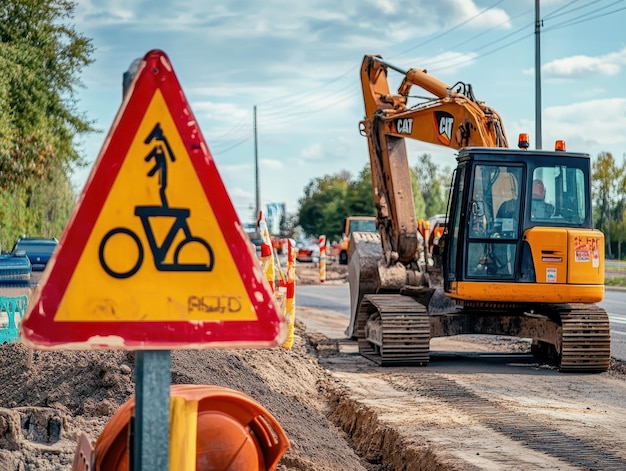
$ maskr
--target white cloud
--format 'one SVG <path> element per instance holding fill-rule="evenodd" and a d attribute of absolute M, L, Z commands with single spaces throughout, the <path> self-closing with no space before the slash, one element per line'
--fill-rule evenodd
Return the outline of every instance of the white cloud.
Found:
<path fill-rule="evenodd" d="M 98 0 L 82 0 L 77 3 L 75 12 L 77 21 L 84 24 L 89 23 L 99 25 L 127 23 L 136 21 L 137 17 L 138 2 L 130 0 L 108 0 L 104 1 Z"/>
<path fill-rule="evenodd" d="M 626 47 L 619 51 L 595 57 L 584 55 L 577 55 L 555 60 L 542 66 L 542 77 L 549 78 L 577 78 L 602 75 L 603 76 L 614 76 L 618 74 L 626 63 Z"/>
<path fill-rule="evenodd" d="M 284 168 L 284 167 L 283 163 L 277 160 L 273 159 L 260 159 L 260 165 L 264 168 L 271 170 L 280 170 Z"/>
<path fill-rule="evenodd" d="M 254 198 L 254 193 L 237 186 L 233 186 L 229 191 L 230 196 L 232 197 L 239 198 L 239 197 L 246 198 Z"/>
<path fill-rule="evenodd" d="M 511 28 L 509 15 L 502 9 L 494 8 L 485 9 L 484 7 L 478 7 L 473 0 L 452 0 L 448 2 L 439 2 L 442 3 L 449 3 L 452 8 L 454 8 L 455 14 L 450 15 L 459 23 L 467 19 L 472 18 L 471 27 L 475 29 L 485 28 L 495 26 L 501 27 L 507 29 Z"/>
<path fill-rule="evenodd" d="M 304 162 L 316 162 L 326 158 L 324 147 L 319 143 L 315 143 L 302 149 L 300 153 L 300 156 Z"/>
<path fill-rule="evenodd" d="M 437 75 L 453 77 L 457 76 L 459 70 L 466 68 L 473 65 L 479 53 L 467 52 L 446 51 L 434 56 L 412 59 L 414 66 L 425 69 L 430 73 Z"/>
<path fill-rule="evenodd" d="M 593 157 L 604 151 L 619 155 L 623 153 L 626 148 L 626 135 L 624 131 L 626 127 L 626 98 L 611 98 L 585 101 L 566 105 L 549 107 L 544 109 L 542 117 L 542 147 L 547 150 L 552 149 L 556 140 L 561 139 L 566 141 L 567 151 L 588 153 Z M 526 132 L 530 134 L 531 145 L 534 149 L 536 140 L 534 135 L 535 125 L 533 121 L 527 120 L 521 120 L 511 124 L 509 131 L 514 133 L 508 135 L 511 147 L 516 147 L 516 140 L 519 132 Z"/>

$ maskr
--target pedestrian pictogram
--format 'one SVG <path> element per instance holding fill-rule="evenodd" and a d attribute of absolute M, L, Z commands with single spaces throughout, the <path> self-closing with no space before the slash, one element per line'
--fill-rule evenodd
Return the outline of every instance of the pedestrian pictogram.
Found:
<path fill-rule="evenodd" d="M 154 165 L 146 175 L 152 177 L 159 173 L 159 194 L 161 202 L 161 206 L 136 206 L 134 214 L 140 218 L 157 271 L 211 271 L 213 267 L 213 252 L 207 241 L 201 238 L 192 236 L 187 221 L 191 212 L 186 208 L 169 208 L 166 195 L 167 179 L 167 161 L 176 162 L 175 156 L 161 128 L 161 124 L 157 123 L 143 143 L 150 144 L 155 140 L 162 144 L 155 144 L 144 160 L 148 162 L 154 159 Z M 99 249 L 99 257 L 102 268 L 113 278 L 128 278 L 135 274 L 140 268 L 144 259 L 144 251 L 140 237 L 130 229 L 123 227 L 115 227 L 108 232 L 101 241 Z M 137 248 L 137 259 L 135 263 L 131 263 L 131 268 L 119 271 L 110 267 L 105 257 L 105 245 L 113 238 L 130 237 Z M 195 263 L 180 263 L 179 255 L 186 244 L 199 244 L 205 248 L 206 252 L 206 261 L 199 260 Z M 174 222 L 162 243 L 158 245 L 151 223 L 151 218 L 172 218 Z M 175 237 L 180 230 L 186 236 L 178 244 L 174 250 L 174 260 L 170 263 L 166 262 L 165 258 L 172 248 Z"/>
<path fill-rule="evenodd" d="M 143 59 L 110 131 L 71 219 L 22 324 L 22 338 L 24 343 L 46 348 L 117 348 L 138 349 L 209 348 L 213 346 L 272 346 L 281 344 L 286 325 L 240 223 L 207 146 L 166 55 L 160 51 L 151 51 Z"/>

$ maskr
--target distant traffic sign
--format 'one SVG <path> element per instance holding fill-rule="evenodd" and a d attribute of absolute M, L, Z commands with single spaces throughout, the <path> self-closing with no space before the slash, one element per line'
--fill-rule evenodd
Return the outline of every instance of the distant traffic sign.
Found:
<path fill-rule="evenodd" d="M 163 52 L 155 50 L 146 54 L 127 93 L 68 226 L 21 326 L 22 342 L 42 348 L 88 348 L 157 349 L 272 346 L 282 343 L 287 326 L 260 268 L 168 58 Z"/>

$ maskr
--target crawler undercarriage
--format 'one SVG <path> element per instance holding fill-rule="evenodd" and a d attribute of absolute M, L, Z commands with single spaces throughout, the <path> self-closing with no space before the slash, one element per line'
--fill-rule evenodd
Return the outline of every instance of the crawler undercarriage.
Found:
<path fill-rule="evenodd" d="M 610 351 L 610 332 L 607 312 L 595 305 L 581 304 L 542 305 L 533 306 L 533 310 L 505 312 L 491 309 L 464 308 L 456 311 L 430 314 L 425 306 L 409 296 L 394 294 L 372 294 L 364 296 L 360 305 L 357 321 L 357 334 L 359 350 L 362 355 L 382 366 L 403 365 L 426 365 L 429 360 L 429 343 L 431 338 L 463 334 L 491 334 L 533 339 L 532 353 L 558 367 L 562 371 L 604 371 L 609 367 Z"/>

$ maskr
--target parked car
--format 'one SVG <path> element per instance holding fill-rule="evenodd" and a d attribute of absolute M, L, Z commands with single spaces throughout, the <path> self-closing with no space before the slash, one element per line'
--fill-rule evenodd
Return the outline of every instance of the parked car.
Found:
<path fill-rule="evenodd" d="M 24 252 L 29 260 L 33 271 L 43 271 L 51 257 L 58 244 L 58 240 L 55 238 L 46 238 L 27 237 L 18 239 L 12 250 L 13 254 Z"/>
<path fill-rule="evenodd" d="M 296 253 L 296 260 L 300 262 L 318 262 L 319 260 L 320 252 L 319 245 L 311 242 L 298 242 L 296 245 L 297 252 Z"/>
<path fill-rule="evenodd" d="M 257 257 L 261 257 L 261 248 L 262 240 L 261 235 L 257 232 L 248 232 L 247 234 L 250 241 L 255 247 Z"/>
<path fill-rule="evenodd" d="M 30 285 L 32 269 L 29 259 L 24 252 L 0 254 L 0 287 L 21 287 Z"/>

